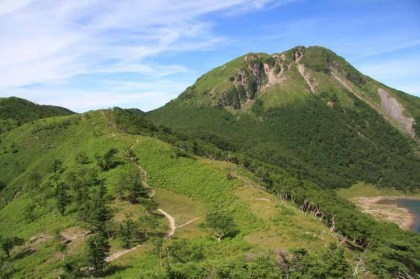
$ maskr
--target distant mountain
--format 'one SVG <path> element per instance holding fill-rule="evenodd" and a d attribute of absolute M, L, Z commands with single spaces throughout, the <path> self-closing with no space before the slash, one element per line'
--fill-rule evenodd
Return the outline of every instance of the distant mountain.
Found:
<path fill-rule="evenodd" d="M 320 47 L 296 47 L 285 52 L 271 55 L 259 53 L 245 55 L 216 68 L 200 77 L 195 84 L 186 89 L 180 96 L 163 107 L 149 113 L 145 116 L 153 122 L 196 137 L 211 139 L 214 143 L 234 151 L 245 153 L 251 158 L 256 158 L 286 169 L 300 177 L 308 178 L 328 188 L 347 187 L 359 181 L 365 181 L 381 186 L 391 186 L 407 189 L 418 189 L 420 178 L 419 138 L 420 134 L 420 99 L 382 84 L 359 72 L 341 57 L 330 50 Z"/>
<path fill-rule="evenodd" d="M 10 97 L 8 98 L 0 98 L 0 133 L 7 131 L 22 124 L 36 120 L 42 118 L 54 116 L 68 115 L 74 113 L 66 108 L 56 106 L 44 105 L 39 105 L 29 101 L 20 98 L 14 97 Z"/>

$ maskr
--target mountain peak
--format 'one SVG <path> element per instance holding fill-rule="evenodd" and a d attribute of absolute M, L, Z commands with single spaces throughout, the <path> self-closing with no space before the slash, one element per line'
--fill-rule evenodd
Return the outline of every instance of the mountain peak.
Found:
<path fill-rule="evenodd" d="M 271 54 L 261 53 L 249 53 L 231 61 L 209 72 L 198 79 L 196 84 L 189 88 L 181 96 L 181 98 L 200 98 L 202 102 L 208 102 L 225 107 L 231 107 L 235 109 L 240 109 L 246 104 L 254 100 L 271 87 L 280 87 L 281 90 L 286 89 L 291 82 L 293 82 L 302 87 L 302 92 L 308 92 L 314 94 L 319 94 L 317 77 L 318 73 L 330 75 L 332 71 L 338 75 L 346 75 L 356 83 L 361 84 L 365 82 L 364 76 L 357 71 L 342 58 L 338 56 L 332 51 L 323 47 L 315 46 L 308 47 L 298 46 L 284 52 Z M 196 97 L 194 92 L 201 92 Z"/>
<path fill-rule="evenodd" d="M 272 54 L 260 53 L 248 53 L 210 71 L 202 76 L 178 98 L 183 102 L 193 102 L 203 105 L 217 106 L 232 112 L 245 111 L 268 110 L 286 105 L 305 102 L 315 98 L 320 99 L 329 107 L 339 106 L 349 108 L 354 108 L 359 100 L 365 103 L 382 115 L 394 126 L 413 138 L 417 138 L 419 127 L 415 123 L 420 121 L 418 102 L 413 103 L 414 97 L 386 86 L 364 75 L 347 62 L 344 58 L 329 49 L 319 46 L 297 46 L 286 51 Z"/>

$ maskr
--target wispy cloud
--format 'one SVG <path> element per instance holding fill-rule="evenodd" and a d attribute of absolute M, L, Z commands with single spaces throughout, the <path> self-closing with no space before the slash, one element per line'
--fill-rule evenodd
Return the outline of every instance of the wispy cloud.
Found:
<path fill-rule="evenodd" d="M 0 3 L 0 95 L 8 95 L 19 92 L 15 89 L 34 84 L 45 85 L 46 89 L 53 88 L 52 84 L 68 81 L 77 76 L 90 76 L 99 73 L 117 74 L 126 73 L 136 74 L 144 78 L 157 78 L 187 71 L 184 65 L 161 64 L 152 61 L 162 53 L 179 52 L 210 48 L 224 39 L 213 32 L 214 22 L 202 18 L 206 15 L 220 11 L 242 12 L 244 8 L 260 9 L 278 1 L 246 0 L 185 1 L 157 0 L 138 1 L 134 0 L 118 1 L 105 0 L 65 1 L 5 0 Z M 57 94 L 63 97 L 69 93 L 67 89 L 57 88 Z"/>
<path fill-rule="evenodd" d="M 65 105 L 80 112 L 85 109 L 116 105 L 136 107 L 147 110 L 161 105 L 181 92 L 204 71 L 224 63 L 229 59 L 251 51 L 279 52 L 297 45 L 321 45 L 331 48 L 365 73 L 395 87 L 404 89 L 404 84 L 418 89 L 419 58 L 412 57 L 420 45 L 418 17 L 413 11 L 417 8 L 405 3 L 398 5 L 402 10 L 397 12 L 393 0 L 382 1 L 381 12 L 377 8 L 377 3 L 362 1 L 356 5 L 351 1 L 343 1 L 337 4 L 333 1 L 318 1 L 309 7 L 309 0 L 199 0 L 195 1 L 175 0 L 94 0 L 72 1 L 34 0 L 0 0 L 0 96 L 16 95 L 42 103 Z"/>
<path fill-rule="evenodd" d="M 16 88 L 11 91 L 13 95 L 35 101 L 41 104 L 52 104 L 70 108 L 77 112 L 82 112 L 93 109 L 106 108 L 117 106 L 125 108 L 130 108 L 135 107 L 147 111 L 155 108 L 173 99 L 189 85 L 181 81 L 168 81 L 162 80 L 154 82 L 112 81 L 102 81 L 92 89 L 93 88 L 80 89 L 82 88 L 68 88 L 59 83 L 55 85 L 52 84 L 47 87 L 43 86 L 39 87 L 35 86 Z"/>
<path fill-rule="evenodd" d="M 377 62 L 371 61 L 367 63 L 361 63 L 357 65 L 358 69 L 365 74 L 379 81 L 384 82 L 386 81 L 386 84 L 390 86 L 414 95 L 420 96 L 420 86 L 418 83 L 418 78 L 420 71 L 420 57 L 415 56 L 408 59 L 389 59 L 386 62 L 382 61 Z"/>
<path fill-rule="evenodd" d="M 360 64 L 359 69 L 364 73 L 373 75 L 379 79 L 393 79 L 410 78 L 417 77 L 420 72 L 420 57 L 414 57 L 411 59 L 400 59 L 396 60 L 394 59 L 384 62 L 377 62 L 379 63 L 370 62 L 367 64 Z"/>

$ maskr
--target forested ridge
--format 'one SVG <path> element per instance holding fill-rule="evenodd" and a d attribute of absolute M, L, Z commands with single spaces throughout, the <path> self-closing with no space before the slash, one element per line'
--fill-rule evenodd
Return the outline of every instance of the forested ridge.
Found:
<path fill-rule="evenodd" d="M 45 105 L 39 105 L 26 100 L 15 97 L 11 97 L 9 98 L 0 98 L 0 133 L 8 131 L 15 127 L 19 126 L 25 123 L 36 120 L 42 118 L 54 116 L 67 115 L 74 113 L 67 109 L 61 107 Z"/>

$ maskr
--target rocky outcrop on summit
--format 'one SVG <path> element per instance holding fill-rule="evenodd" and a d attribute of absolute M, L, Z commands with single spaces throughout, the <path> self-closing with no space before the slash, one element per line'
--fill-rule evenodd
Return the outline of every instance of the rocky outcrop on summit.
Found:
<path fill-rule="evenodd" d="M 264 64 L 260 56 L 252 54 L 244 57 L 245 62 L 245 66 L 244 66 L 238 70 L 235 76 L 231 78 L 233 85 L 229 90 L 225 92 L 218 101 L 219 106 L 231 106 L 236 109 L 241 108 L 242 104 L 250 100 L 255 99 L 257 91 L 263 87 L 267 82 L 267 76 L 264 68 Z"/>
<path fill-rule="evenodd" d="M 218 101 L 219 106 L 231 106 L 235 109 L 239 109 L 246 103 L 253 100 L 268 87 L 282 83 L 286 78 L 284 74 L 291 67 L 291 60 L 287 62 L 287 57 L 283 54 L 280 55 L 274 54 L 270 56 L 254 54 L 249 54 L 244 57 L 244 66 L 237 70 L 235 76 L 230 79 L 233 84 L 231 88 L 222 94 Z"/>

